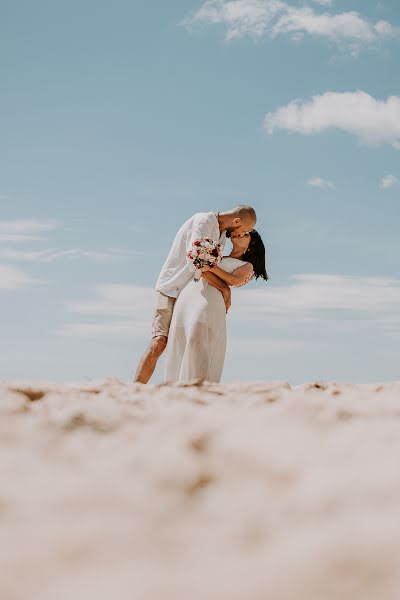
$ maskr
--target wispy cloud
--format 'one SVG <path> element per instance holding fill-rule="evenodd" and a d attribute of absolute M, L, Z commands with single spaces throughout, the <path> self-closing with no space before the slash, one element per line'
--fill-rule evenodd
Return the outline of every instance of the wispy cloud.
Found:
<path fill-rule="evenodd" d="M 352 54 L 356 55 L 363 46 L 373 47 L 380 40 L 400 36 L 400 28 L 386 21 L 370 22 L 355 11 L 349 11 L 341 13 L 334 13 L 328 12 L 318 13 L 310 6 L 299 7 L 281 0 L 207 0 L 193 15 L 182 20 L 179 24 L 191 29 L 195 24 L 221 24 L 226 26 L 226 33 L 225 37 L 227 41 L 249 35 L 255 40 L 268 36 L 273 38 L 279 35 L 288 34 L 296 39 L 303 35 L 307 35 L 324 38 L 334 42 L 339 46 L 349 48 Z M 314 0 L 314 4 L 318 4 L 325 9 L 331 5 L 331 0 Z"/>
<path fill-rule="evenodd" d="M 95 291 L 96 299 L 87 301 L 72 301 L 67 303 L 66 306 L 69 311 L 93 315 L 102 315 L 134 318 L 136 314 L 142 315 L 143 310 L 147 312 L 153 305 L 155 300 L 154 289 L 141 286 L 122 284 L 106 284 L 96 286 Z"/>
<path fill-rule="evenodd" d="M 307 184 L 312 187 L 320 188 L 326 190 L 333 189 L 335 186 L 333 182 L 329 180 L 321 178 L 322 177 L 311 177 L 311 178 L 307 180 Z"/>
<path fill-rule="evenodd" d="M 43 240 L 42 236 L 36 234 L 57 229 L 60 226 L 56 220 L 52 220 L 40 221 L 36 219 L 18 219 L 16 220 L 0 220 L 0 241 L 16 242 L 20 242 L 36 240 Z"/>
<path fill-rule="evenodd" d="M 81 338 L 95 338 L 103 336 L 125 336 L 137 339 L 143 339 L 150 336 L 150 326 L 136 320 L 125 320 L 121 321 L 98 323 L 76 323 L 64 324 L 53 333 Z"/>
<path fill-rule="evenodd" d="M 28 285 L 44 283 L 44 281 L 33 277 L 23 271 L 14 268 L 4 264 L 0 264 L 0 290 L 14 290 Z"/>
<path fill-rule="evenodd" d="M 388 189 L 392 187 L 398 183 L 398 179 L 394 176 L 390 174 L 385 176 L 384 176 L 381 181 L 380 186 L 381 189 Z"/>
<path fill-rule="evenodd" d="M 84 250 L 79 248 L 75 249 L 62 250 L 58 249 L 50 248 L 42 250 L 16 250 L 13 248 L 0 249 L 0 259 L 24 262 L 30 262 L 49 263 L 62 258 L 72 260 L 83 259 L 87 259 L 102 263 L 113 262 L 126 259 L 130 256 L 137 253 L 122 249 L 110 249 L 106 251 L 100 251 Z"/>
<path fill-rule="evenodd" d="M 292 331 L 296 328 L 332 329 L 337 332 L 350 332 L 374 328 L 388 335 L 400 334 L 400 278 L 380 277 L 365 277 L 319 274 L 299 274 L 290 278 L 289 284 L 280 286 L 270 285 L 245 287 L 233 291 L 233 302 L 229 317 L 232 327 L 246 327 L 247 334 L 252 322 L 257 324 L 257 332 L 276 330 Z M 93 300 L 67 302 L 67 311 L 87 317 L 84 321 L 65 324 L 56 333 L 81 337 L 94 337 L 118 334 L 144 339 L 150 335 L 151 322 L 154 303 L 154 289 L 148 287 L 112 284 L 96 286 Z"/>
<path fill-rule="evenodd" d="M 287 361 L 292 358 L 291 354 L 295 357 L 302 353 L 308 353 L 317 349 L 321 351 L 327 351 L 331 344 L 328 340 L 324 343 L 307 340 L 296 339 L 292 338 L 287 339 L 283 338 L 270 336 L 259 339 L 245 337 L 236 335 L 232 335 L 229 340 L 229 358 L 243 360 L 243 356 L 252 357 L 254 361 L 259 360 L 260 355 L 264 359 L 270 357 L 274 359 L 281 357 L 283 361 Z"/>
<path fill-rule="evenodd" d="M 72 313 L 79 313 L 97 321 L 68 323 L 55 330 L 58 334 L 81 337 L 94 337 L 118 334 L 138 338 L 150 337 L 152 313 L 155 301 L 155 293 L 153 288 L 121 284 L 96 285 L 95 292 L 95 298 L 91 300 L 71 301 L 66 304 L 67 310 Z"/>
<path fill-rule="evenodd" d="M 264 127 L 267 134 L 272 135 L 278 128 L 293 133 L 308 134 L 316 134 L 331 129 L 338 129 L 355 135 L 362 143 L 372 146 L 389 144 L 396 149 L 400 149 L 400 96 L 392 96 L 386 100 L 378 100 L 362 91 L 340 93 L 334 92 L 328 92 L 322 95 L 313 96 L 310 101 L 295 100 L 273 112 L 268 113 L 264 120 Z"/>
<path fill-rule="evenodd" d="M 290 285 L 271 287 L 266 286 L 262 289 L 237 289 L 239 296 L 237 317 L 246 320 L 255 319 L 267 328 L 292 328 L 299 325 L 309 326 L 313 325 L 327 327 L 331 323 L 335 323 L 335 328 L 350 331 L 362 328 L 376 328 L 390 336 L 395 331 L 400 332 L 400 278 L 382 277 L 369 277 L 317 274 L 298 274 L 290 278 L 292 282 Z"/>

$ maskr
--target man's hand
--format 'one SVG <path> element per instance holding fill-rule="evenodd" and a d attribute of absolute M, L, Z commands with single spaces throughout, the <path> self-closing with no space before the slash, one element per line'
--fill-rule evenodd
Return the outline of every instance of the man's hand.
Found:
<path fill-rule="evenodd" d="M 226 308 L 227 313 L 231 305 L 231 288 L 221 279 L 213 273 L 206 271 L 208 272 L 203 272 L 202 277 L 211 285 L 219 290 L 223 296 Z"/>

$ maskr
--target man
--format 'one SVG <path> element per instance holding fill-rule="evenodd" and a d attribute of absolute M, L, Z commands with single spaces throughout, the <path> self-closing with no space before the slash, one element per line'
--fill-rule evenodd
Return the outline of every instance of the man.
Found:
<path fill-rule="evenodd" d="M 207 237 L 224 245 L 227 237 L 243 237 L 246 233 L 254 228 L 256 223 L 256 213 L 252 207 L 245 205 L 240 205 L 230 210 L 219 213 L 198 213 L 194 215 L 183 224 L 176 235 L 169 254 L 162 268 L 156 284 L 156 294 L 157 298 L 152 329 L 152 339 L 139 364 L 134 381 L 140 383 L 147 383 L 153 374 L 158 360 L 166 347 L 175 301 L 181 291 L 194 275 L 195 269 L 192 262 L 187 256 L 187 252 L 192 246 L 193 241 L 202 237 Z M 227 312 L 231 303 L 231 291 L 229 286 L 213 273 L 205 272 L 202 276 L 223 294 Z"/>

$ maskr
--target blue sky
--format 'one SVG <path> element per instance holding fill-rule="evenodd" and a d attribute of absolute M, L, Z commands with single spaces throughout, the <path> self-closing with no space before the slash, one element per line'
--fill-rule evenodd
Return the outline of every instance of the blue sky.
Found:
<path fill-rule="evenodd" d="M 37 2 L 3 0 L 0 24 L 0 133 L 0 308 L 1 312 L 0 371 L 2 379 L 85 380 L 113 376 L 129 382 L 150 334 L 154 284 L 178 226 L 195 211 L 224 210 L 238 203 L 251 203 L 258 212 L 258 229 L 266 242 L 269 280 L 234 291 L 228 322 L 229 339 L 223 380 L 284 380 L 294 383 L 319 379 L 361 382 L 398 380 L 400 329 L 400 242 L 398 232 L 400 205 L 400 7 L 397 1 L 315 0 L 174 1 L 154 3 L 142 0 Z M 163 364 L 161 360 L 153 381 L 162 381 Z"/>

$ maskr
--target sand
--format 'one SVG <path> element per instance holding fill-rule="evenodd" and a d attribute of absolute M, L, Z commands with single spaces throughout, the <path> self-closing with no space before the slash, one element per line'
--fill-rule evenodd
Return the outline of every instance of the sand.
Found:
<path fill-rule="evenodd" d="M 142 386 L 109 379 L 102 382 L 64 385 L 45 383 L 2 382 L 0 386 L 0 600 L 217 600 L 398 600 L 400 596 L 400 382 L 368 384 L 317 382 L 294 386 L 281 382 L 180 386 Z"/>

